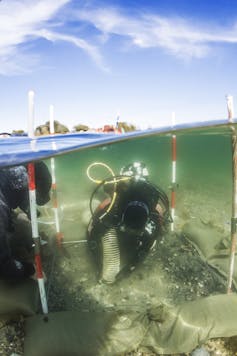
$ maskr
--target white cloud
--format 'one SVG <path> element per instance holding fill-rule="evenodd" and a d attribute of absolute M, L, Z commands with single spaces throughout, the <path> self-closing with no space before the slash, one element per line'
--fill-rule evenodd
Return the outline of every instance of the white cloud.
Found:
<path fill-rule="evenodd" d="M 189 58 L 192 57 L 200 58 L 206 56 L 212 48 L 211 45 L 214 43 L 237 43 L 237 32 L 235 27 L 228 29 L 218 27 L 214 28 L 209 28 L 208 24 L 201 23 L 195 26 L 187 20 L 179 18 L 167 18 L 152 14 L 146 13 L 136 17 L 125 15 L 116 8 L 105 8 L 101 9 L 92 9 L 89 11 L 77 11 L 78 19 L 89 22 L 106 36 L 119 35 L 130 39 L 132 45 L 142 48 L 162 48 L 177 56 Z"/>
<path fill-rule="evenodd" d="M 38 38 L 44 38 L 50 41 L 60 40 L 72 43 L 87 52 L 98 65 L 105 69 L 102 63 L 102 58 L 97 48 L 83 39 L 50 31 L 49 29 L 53 26 L 58 11 L 71 2 L 71 0 L 16 0 L 6 1 L 0 2 L 0 74 L 12 74 L 24 73 L 31 70 L 36 63 L 37 55 L 27 54 L 27 51 L 22 49 L 28 42 Z M 65 30 L 62 23 L 62 30 Z"/>
<path fill-rule="evenodd" d="M 71 9 L 72 0 L 5 0 L 0 2 L 0 74 L 15 74 L 30 71 L 39 63 L 40 53 L 33 53 L 25 48 L 28 43 L 33 43 L 34 39 L 43 38 L 51 42 L 62 41 L 70 43 L 86 52 L 101 69 L 108 70 L 103 63 L 103 59 L 99 48 L 104 42 L 108 41 L 116 35 L 126 39 L 126 47 L 128 38 L 131 45 L 142 49 L 153 48 L 161 48 L 176 56 L 184 58 L 201 58 L 207 56 L 212 49 L 212 45 L 218 43 L 237 43 L 237 26 L 228 29 L 218 27 L 214 28 L 202 23 L 198 25 L 180 18 L 166 18 L 153 13 L 145 13 L 127 14 L 116 8 L 109 7 L 97 8 L 85 8 L 81 10 L 84 0 L 73 2 L 75 8 Z M 97 41 L 97 45 L 90 43 L 87 39 L 73 35 L 69 31 L 66 24 L 72 20 L 78 21 L 78 25 L 84 24 L 92 26 L 96 29 L 99 36 L 93 38 Z M 61 18 L 57 17 L 60 12 Z"/>
<path fill-rule="evenodd" d="M 106 71 L 109 70 L 104 66 L 102 57 L 96 46 L 93 46 L 83 39 L 74 36 L 63 34 L 57 33 L 44 29 L 43 30 L 37 31 L 35 35 L 46 39 L 53 42 L 54 41 L 63 41 L 71 43 L 87 52 L 89 56 L 93 59 L 98 66 Z"/>
<path fill-rule="evenodd" d="M 0 51 L 0 74 L 5 75 L 12 76 L 20 74 L 30 73 L 39 63 L 40 62 L 39 57 L 39 56 L 32 54 L 27 53 L 27 54 L 22 51 L 18 51 L 16 48 L 12 47 L 13 48 L 9 48 L 6 54 L 2 54 Z"/>

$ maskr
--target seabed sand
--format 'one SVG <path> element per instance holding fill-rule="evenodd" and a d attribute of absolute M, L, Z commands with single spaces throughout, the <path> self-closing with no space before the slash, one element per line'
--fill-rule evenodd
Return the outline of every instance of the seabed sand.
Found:
<path fill-rule="evenodd" d="M 43 249 L 44 266 L 48 277 L 48 302 L 50 311 L 71 310 L 129 310 L 142 311 L 161 301 L 171 304 L 179 303 L 214 294 L 226 293 L 226 280 L 200 259 L 198 253 L 180 232 L 184 223 L 191 220 L 200 220 L 205 224 L 212 226 L 225 234 L 230 234 L 230 199 L 226 200 L 225 193 L 210 187 L 205 191 L 200 187 L 178 191 L 177 209 L 179 213 L 176 220 L 177 233 L 167 233 L 155 246 L 143 262 L 113 285 L 98 284 L 98 273 L 85 243 L 76 244 L 65 244 L 65 249 L 52 255 L 52 251 L 48 251 L 47 244 Z M 20 318 L 0 325 L 0 355 L 9 356 L 13 354 L 23 355 L 23 348 L 24 336 L 23 331 L 24 319 Z M 232 356 L 237 355 L 237 336 L 231 338 L 210 340 L 204 345 L 209 352 L 211 356 Z M 145 353 L 139 349 L 125 355 L 153 355 L 150 353 Z M 71 216 L 71 224 L 82 215 L 74 212 Z M 185 356 L 189 354 L 176 354 Z M 87 219 L 86 212 L 84 219 Z"/>

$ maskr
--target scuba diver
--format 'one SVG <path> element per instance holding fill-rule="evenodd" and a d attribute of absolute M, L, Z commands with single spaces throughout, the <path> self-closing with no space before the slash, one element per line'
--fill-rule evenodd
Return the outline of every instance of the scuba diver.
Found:
<path fill-rule="evenodd" d="M 26 166 L 22 165 L 14 167 L 0 169 L 0 279 L 15 280 L 21 280 L 34 274 L 35 270 L 33 263 L 21 260 L 19 257 L 14 255 L 13 247 L 11 243 L 15 235 L 15 228 L 13 216 L 13 213 L 16 208 L 20 208 L 28 217 L 30 220 L 30 206 L 28 186 L 28 178 Z M 35 162 L 36 201 L 38 205 L 45 205 L 50 199 L 50 192 L 52 181 L 51 175 L 45 163 L 41 161 Z M 30 236 L 30 241 L 27 241 L 26 249 L 30 251 L 33 245 L 33 241 Z"/>
<path fill-rule="evenodd" d="M 148 179 L 148 171 L 144 163 L 136 162 L 122 168 L 118 177 L 113 173 L 112 169 L 105 164 L 96 162 L 90 165 L 87 170 L 87 174 L 90 179 L 98 184 L 91 197 L 90 206 L 92 216 L 88 226 L 87 235 L 89 247 L 92 252 L 100 274 L 100 280 L 105 283 L 112 284 L 121 276 L 122 272 L 128 271 L 134 269 L 136 264 L 143 259 L 156 242 L 157 238 L 161 236 L 168 224 L 171 220 L 169 210 L 169 202 L 167 196 L 163 190 L 151 183 Z M 98 165 L 101 165 L 109 170 L 112 175 L 108 178 L 101 181 L 93 179 L 90 175 L 91 168 Z M 96 195 L 101 187 L 106 195 L 106 199 L 101 202 L 97 208 L 93 211 L 92 206 Z"/>

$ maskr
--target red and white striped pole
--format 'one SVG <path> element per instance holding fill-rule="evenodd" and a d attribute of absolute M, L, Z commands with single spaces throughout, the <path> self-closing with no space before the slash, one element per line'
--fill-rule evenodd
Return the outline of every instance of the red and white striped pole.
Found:
<path fill-rule="evenodd" d="M 52 199 L 55 222 L 56 236 L 58 246 L 60 247 L 62 243 L 63 238 L 63 234 L 60 230 L 59 216 L 58 209 L 57 188 L 56 180 L 55 167 L 55 160 L 53 156 L 50 160 L 51 165 L 52 185 Z M 50 134 L 54 134 L 55 133 L 54 124 L 54 109 L 53 105 L 50 105 Z M 53 149 L 56 149 L 56 145 L 54 141 L 52 144 L 53 145 Z"/>
<path fill-rule="evenodd" d="M 48 314 L 48 308 L 46 295 L 44 282 L 44 278 L 41 259 L 40 250 L 40 240 L 38 231 L 37 214 L 36 204 L 35 179 L 35 170 L 34 163 L 28 163 L 28 179 L 30 207 L 31 223 L 32 231 L 32 235 L 34 242 L 34 247 L 36 275 L 39 289 L 42 308 L 44 314 Z"/>
<path fill-rule="evenodd" d="M 176 135 L 173 134 L 172 137 L 171 145 L 172 157 L 172 171 L 171 190 L 171 215 L 172 219 L 171 226 L 171 231 L 174 231 L 174 223 L 175 215 L 176 195 L 176 157 L 177 153 L 176 146 Z M 172 127 L 176 126 L 175 125 L 175 114 L 176 113 L 172 112 Z"/>
<path fill-rule="evenodd" d="M 30 210 L 31 220 L 32 236 L 34 243 L 34 255 L 36 272 L 42 308 L 44 314 L 48 314 L 48 308 L 44 280 L 40 251 L 40 239 L 38 231 L 37 211 L 36 198 L 35 172 L 34 163 L 28 163 L 28 184 L 29 194 Z M 34 92 L 30 91 L 28 94 L 29 108 L 29 127 L 28 134 L 30 138 L 34 139 L 34 133 L 33 129 L 34 125 Z"/>
<path fill-rule="evenodd" d="M 232 145 L 232 206 L 231 229 L 231 239 L 230 258 L 229 271 L 228 278 L 227 293 L 231 293 L 232 289 L 232 285 L 234 272 L 235 257 L 237 238 L 237 135 L 236 130 L 234 125 L 231 125 L 232 137 L 231 135 Z M 227 100 L 228 120 L 230 124 L 233 123 L 234 112 L 233 107 L 233 97 L 229 95 L 226 98 Z"/>

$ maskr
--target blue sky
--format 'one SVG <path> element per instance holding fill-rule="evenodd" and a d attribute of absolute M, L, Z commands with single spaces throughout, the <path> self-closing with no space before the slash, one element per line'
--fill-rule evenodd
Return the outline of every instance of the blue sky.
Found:
<path fill-rule="evenodd" d="M 80 123 L 95 127 L 116 122 L 116 117 L 142 128 L 163 126 L 171 124 L 172 111 L 176 113 L 176 123 L 220 119 L 227 117 L 225 96 L 230 93 L 237 100 L 237 0 L 117 0 L 111 1 L 75 0 L 1 0 L 0 5 L 0 54 L 1 132 L 16 129 L 27 130 L 28 112 L 28 90 L 35 90 L 35 125 L 44 124 L 49 118 L 49 106 L 54 105 L 55 119 L 71 128 Z"/>

